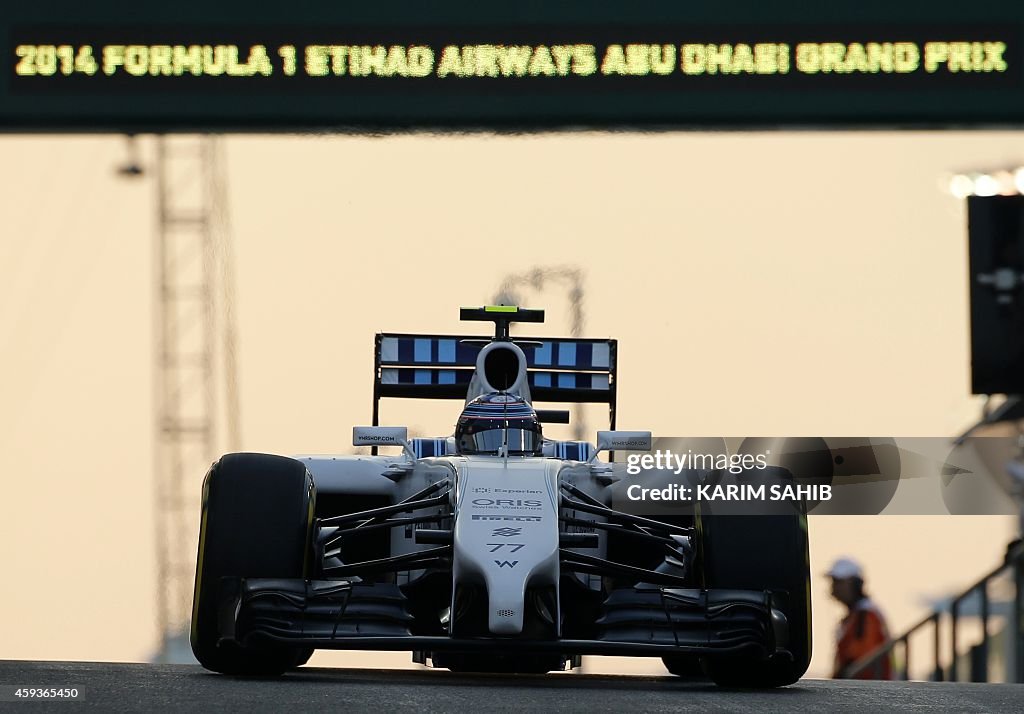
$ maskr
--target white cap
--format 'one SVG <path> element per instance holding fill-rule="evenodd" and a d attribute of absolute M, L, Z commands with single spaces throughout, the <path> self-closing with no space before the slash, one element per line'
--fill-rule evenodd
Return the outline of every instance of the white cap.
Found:
<path fill-rule="evenodd" d="M 835 561 L 830 569 L 826 573 L 827 576 L 838 579 L 843 579 L 856 577 L 857 578 L 863 579 L 863 569 L 857 561 L 848 557 L 840 557 Z"/>

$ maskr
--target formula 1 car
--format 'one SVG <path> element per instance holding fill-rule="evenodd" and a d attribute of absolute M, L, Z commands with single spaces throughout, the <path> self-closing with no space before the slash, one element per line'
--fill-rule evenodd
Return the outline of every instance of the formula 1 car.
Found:
<path fill-rule="evenodd" d="M 630 478 L 620 461 L 597 459 L 599 452 L 651 449 L 651 433 L 615 430 L 617 341 L 510 337 L 512 322 L 543 322 L 543 311 L 503 306 L 461 309 L 462 320 L 495 322 L 493 338 L 380 333 L 376 338 L 373 426 L 354 428 L 353 445 L 373 447 L 369 455 L 285 457 L 250 453 L 227 454 L 214 463 L 205 478 L 191 633 L 192 652 L 206 669 L 228 674 L 278 675 L 305 663 L 316 648 L 411 651 L 415 662 L 458 671 L 545 672 L 579 666 L 582 655 L 658 656 L 675 675 L 702 673 L 721 685 L 771 687 L 793 684 L 806 671 L 811 653 L 806 515 L 800 507 L 758 517 L 703 509 L 655 518 L 612 508 L 616 494 Z M 405 428 L 379 426 L 380 400 L 386 397 L 457 399 L 465 401 L 453 436 L 409 439 Z M 568 411 L 534 409 L 534 402 L 607 403 L 611 430 L 598 432 L 596 443 L 544 439 L 543 423 L 568 421 Z M 744 474 L 694 470 L 683 475 L 700 482 L 791 483 L 788 471 L 771 467 Z M 401 447 L 400 454 L 377 455 L 381 446 Z"/>

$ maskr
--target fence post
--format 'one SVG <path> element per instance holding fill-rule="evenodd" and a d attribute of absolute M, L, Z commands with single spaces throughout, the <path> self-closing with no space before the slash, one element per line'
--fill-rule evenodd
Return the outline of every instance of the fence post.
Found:
<path fill-rule="evenodd" d="M 989 682 L 989 637 L 988 632 L 989 610 L 988 581 L 986 580 L 981 583 L 979 588 L 981 600 L 980 607 L 980 615 L 982 630 L 982 637 L 979 646 L 980 650 L 977 656 L 980 661 L 981 677 L 982 682 Z"/>
<path fill-rule="evenodd" d="M 950 604 L 951 628 L 951 659 L 949 667 L 949 672 L 948 681 L 954 682 L 958 681 L 957 642 L 957 631 L 958 621 L 959 599 L 953 599 Z"/>
<path fill-rule="evenodd" d="M 903 654 L 903 673 L 902 680 L 909 681 L 910 677 L 910 653 L 909 634 L 901 639 Z"/>
<path fill-rule="evenodd" d="M 1014 575 L 1015 589 L 1014 605 L 1012 615 L 1013 619 L 1010 624 L 1015 640 L 1015 676 L 1014 681 L 1018 683 L 1024 683 L 1024 551 L 1019 551 L 1013 561 L 1012 566 Z"/>

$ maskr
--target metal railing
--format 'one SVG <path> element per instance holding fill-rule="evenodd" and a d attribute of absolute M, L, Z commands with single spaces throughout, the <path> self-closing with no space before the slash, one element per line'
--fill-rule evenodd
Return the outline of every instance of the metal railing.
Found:
<path fill-rule="evenodd" d="M 1006 631 L 1012 639 L 1013 667 L 1007 669 L 1007 680 L 1024 683 L 1024 543 L 1017 541 L 1008 549 L 1003 563 L 964 591 L 949 603 L 948 618 L 950 634 L 948 668 L 943 668 L 941 635 L 944 610 L 938 609 L 899 636 L 891 639 L 849 666 L 844 676 L 854 677 L 865 672 L 879 669 L 884 657 L 890 657 L 898 647 L 903 656 L 901 665 L 893 670 L 897 679 L 909 679 L 910 661 L 910 636 L 929 626 L 933 627 L 933 665 L 929 679 L 933 681 L 958 681 L 960 676 L 958 642 L 958 630 L 964 601 L 977 592 L 980 598 L 978 616 L 981 627 L 981 641 L 972 649 L 971 681 L 988 681 L 990 640 L 989 623 L 991 616 L 989 582 L 1010 570 L 1014 584 L 1012 605 Z"/>

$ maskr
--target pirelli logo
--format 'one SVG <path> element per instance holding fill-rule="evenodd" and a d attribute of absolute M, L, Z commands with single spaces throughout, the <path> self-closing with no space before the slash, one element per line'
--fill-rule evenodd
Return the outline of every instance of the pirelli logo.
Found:
<path fill-rule="evenodd" d="M 542 520 L 542 516 L 518 516 L 496 515 L 472 515 L 472 520 L 477 521 L 499 521 L 538 522 Z"/>

